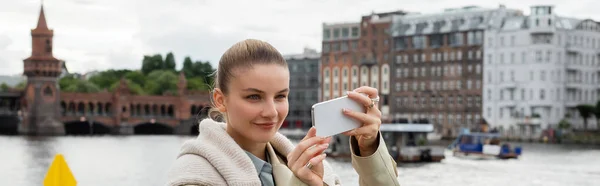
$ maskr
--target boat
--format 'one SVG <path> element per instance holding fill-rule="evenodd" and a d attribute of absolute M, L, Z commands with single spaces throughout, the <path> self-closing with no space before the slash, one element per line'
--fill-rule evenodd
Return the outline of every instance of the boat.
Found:
<path fill-rule="evenodd" d="M 389 152 L 396 162 L 441 162 L 445 157 L 445 147 L 429 145 L 428 141 L 432 136 L 428 135 L 434 131 L 433 124 L 423 121 L 422 122 L 416 121 L 415 123 L 403 122 L 385 123 L 380 126 L 380 130 L 386 144 Z M 328 157 L 339 158 L 349 158 L 349 148 L 347 144 L 348 138 L 343 135 L 336 135 L 330 148 L 327 152 Z M 437 138 L 434 135 L 433 138 Z"/>
<path fill-rule="evenodd" d="M 517 146 L 513 148 L 510 144 L 506 143 L 501 144 L 500 134 L 496 133 L 470 132 L 464 132 L 458 136 L 453 143 L 447 147 L 452 151 L 453 156 L 461 158 L 470 159 L 517 159 L 521 155 L 522 151 L 521 147 Z"/>

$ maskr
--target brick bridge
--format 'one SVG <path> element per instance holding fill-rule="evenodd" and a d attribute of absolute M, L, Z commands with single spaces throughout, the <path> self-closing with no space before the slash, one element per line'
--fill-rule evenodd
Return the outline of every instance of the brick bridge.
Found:
<path fill-rule="evenodd" d="M 23 60 L 24 68 L 23 75 L 27 76 L 27 83 L 24 90 L 13 90 L 6 92 L 0 92 L 0 133 L 7 134 L 56 135 L 69 134 L 192 134 L 197 133 L 197 123 L 200 118 L 206 117 L 210 101 L 209 93 L 205 91 L 190 91 L 186 90 L 187 81 L 183 73 L 179 73 L 178 90 L 177 95 L 147 96 L 133 95 L 127 85 L 125 79 L 121 79 L 118 87 L 112 92 L 105 91 L 98 93 L 73 93 L 61 92 L 58 86 L 58 80 L 63 71 L 64 61 L 55 58 L 52 53 L 53 43 L 53 30 L 48 28 L 42 6 L 38 19 L 37 27 L 31 30 L 32 44 L 31 56 Z"/>
<path fill-rule="evenodd" d="M 199 119 L 207 116 L 210 104 L 208 92 L 190 92 L 183 90 L 178 91 L 182 96 L 171 95 L 155 96 L 148 96 L 132 95 L 123 80 L 120 86 L 115 92 L 89 93 L 61 93 L 60 110 L 60 122 L 64 123 L 66 134 L 79 132 L 100 133 L 127 134 L 192 134 L 197 133 L 197 123 Z M 180 81 L 184 78 L 181 74 Z M 89 124 L 86 126 L 81 124 Z"/>
<path fill-rule="evenodd" d="M 144 96 L 132 95 L 122 79 L 120 87 L 113 92 L 87 93 L 75 93 L 61 92 L 60 97 L 58 121 L 63 124 L 64 134 L 181 134 L 197 134 L 197 124 L 199 119 L 207 117 L 210 104 L 208 92 L 196 92 L 180 90 L 180 95 Z M 23 120 L 28 116 L 27 109 L 23 108 L 27 95 L 25 91 L 14 91 L 0 93 L 0 133 L 7 134 L 20 134 L 24 125 Z"/>

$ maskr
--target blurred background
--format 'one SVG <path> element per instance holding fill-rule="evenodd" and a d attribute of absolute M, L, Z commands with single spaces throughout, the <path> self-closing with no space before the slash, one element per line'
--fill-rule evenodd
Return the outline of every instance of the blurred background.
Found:
<path fill-rule="evenodd" d="M 379 106 L 383 114 L 381 130 L 391 155 L 398 161 L 399 181 L 405 185 L 600 185 L 600 25 L 599 0 L 579 0 L 575 2 L 548 0 L 489 0 L 473 3 L 465 1 L 413 0 L 398 1 L 316 0 L 226 1 L 198 0 L 148 1 L 36 0 L 11 1 L 1 0 L 0 5 L 0 161 L 0 185 L 41 185 L 55 154 L 62 153 L 79 185 L 165 185 L 167 171 L 176 158 L 181 144 L 198 134 L 197 122 L 206 116 L 210 107 L 209 92 L 220 56 L 234 43 L 249 38 L 264 40 L 275 46 L 287 60 L 291 74 L 290 112 L 280 131 L 296 141 L 312 126 L 310 108 L 315 103 L 336 98 L 360 86 L 378 87 L 382 99 Z M 348 161 L 347 137 L 336 136 L 328 152 L 328 158 L 346 185 L 357 185 L 358 178 Z"/>

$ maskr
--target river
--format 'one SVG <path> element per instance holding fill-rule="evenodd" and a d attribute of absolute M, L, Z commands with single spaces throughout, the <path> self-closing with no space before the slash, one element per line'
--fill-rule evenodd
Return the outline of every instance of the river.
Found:
<path fill-rule="evenodd" d="M 174 161 L 180 146 L 185 140 L 192 139 L 192 136 L 77 136 L 55 137 L 0 136 L 0 185 L 38 186 L 42 184 L 46 172 L 56 153 L 62 153 L 80 186 L 100 186 L 117 185 L 136 186 L 165 185 L 167 170 Z M 419 186 L 432 185 L 443 186 L 494 185 L 527 186 L 536 185 L 551 186 L 558 185 L 596 186 L 600 185 L 600 147 L 535 144 L 521 144 L 524 150 L 522 158 L 515 160 L 469 160 L 454 158 L 449 153 L 441 163 L 419 164 L 400 164 L 398 179 L 402 185 Z M 358 178 L 350 163 L 328 159 L 341 178 L 344 185 L 357 185 Z"/>

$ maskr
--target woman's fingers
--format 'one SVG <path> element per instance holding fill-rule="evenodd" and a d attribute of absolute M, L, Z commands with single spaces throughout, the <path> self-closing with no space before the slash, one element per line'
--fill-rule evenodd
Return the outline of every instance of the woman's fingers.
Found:
<path fill-rule="evenodd" d="M 367 94 L 369 98 L 374 98 L 378 97 L 378 90 L 372 87 L 364 86 L 358 88 L 352 91 L 354 92 L 363 93 Z"/>
<path fill-rule="evenodd" d="M 296 163 L 290 167 L 293 170 L 297 170 L 301 168 L 306 165 L 309 161 L 315 157 L 319 156 L 328 148 L 329 144 L 330 143 L 323 143 L 309 148 L 302 153 L 296 161 Z M 313 162 L 313 166 L 315 165 Z"/>
<path fill-rule="evenodd" d="M 350 117 L 358 121 L 364 125 L 366 124 L 380 122 L 380 120 L 379 118 L 366 113 L 358 112 L 347 109 L 343 109 L 342 111 L 345 115 Z"/>
<path fill-rule="evenodd" d="M 308 131 L 306 135 L 301 141 L 303 141 L 311 137 L 317 136 L 316 135 L 316 129 L 315 127 L 311 127 Z"/>
<path fill-rule="evenodd" d="M 357 92 L 353 92 L 349 91 L 348 93 L 348 97 L 357 102 L 366 107 L 369 107 L 372 102 L 371 98 L 365 95 L 363 95 Z"/>
<path fill-rule="evenodd" d="M 327 145 L 331 139 L 331 137 L 326 138 L 324 139 L 320 137 L 313 137 L 306 139 L 298 143 L 292 152 L 289 153 L 287 157 L 288 163 L 288 167 L 294 166 L 293 165 L 293 163 L 297 161 L 298 159 L 308 148 L 313 146 L 319 143 L 325 143 L 326 141 Z"/>

